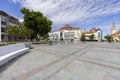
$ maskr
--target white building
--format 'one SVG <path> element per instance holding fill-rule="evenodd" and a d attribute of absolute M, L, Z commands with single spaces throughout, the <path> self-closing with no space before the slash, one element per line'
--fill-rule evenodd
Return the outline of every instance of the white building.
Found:
<path fill-rule="evenodd" d="M 72 27 L 68 24 L 66 24 L 66 25 L 60 28 L 60 29 L 49 33 L 49 36 L 50 40 L 58 41 L 61 40 L 76 39 L 80 39 L 80 38 L 82 34 L 82 29 L 81 29 L 78 27 Z"/>
<path fill-rule="evenodd" d="M 9 16 L 8 14 L 2 11 L 0 11 L 0 42 L 3 41 L 7 41 L 8 39 L 7 35 L 5 31 L 6 28 L 8 24 L 8 20 Z"/>
<path fill-rule="evenodd" d="M 16 18 L 8 14 L 3 11 L 0 11 L 0 42 L 3 41 L 8 41 L 10 37 L 10 35 L 9 37 L 7 33 L 6 32 L 6 27 L 9 26 L 19 26 L 20 24 L 19 25 L 19 20 Z"/>
<path fill-rule="evenodd" d="M 102 40 L 102 33 L 101 29 L 94 27 L 88 31 L 83 32 L 84 35 L 85 33 L 86 39 L 87 40 L 89 40 L 89 36 L 93 34 L 94 36 L 94 40 L 98 40 L 96 41 Z"/>

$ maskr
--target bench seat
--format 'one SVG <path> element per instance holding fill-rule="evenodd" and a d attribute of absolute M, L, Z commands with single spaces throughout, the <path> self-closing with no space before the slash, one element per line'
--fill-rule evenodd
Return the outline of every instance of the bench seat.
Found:
<path fill-rule="evenodd" d="M 16 45 L 12 45 L 1 47 L 0 46 L 0 51 L 1 53 L 0 54 L 2 54 L 0 57 L 0 66 L 1 66 L 14 58 L 19 56 L 20 55 L 24 54 L 24 53 L 28 52 L 29 48 L 27 48 L 26 49 L 25 44 L 14 44 Z M 14 49 L 13 50 L 13 48 L 14 48 Z M 2 50 L 1 51 L 1 49 L 2 49 Z M 3 50 L 4 50 L 4 51 L 3 52 Z M 3 55 L 3 53 L 4 53 L 4 54 Z"/>

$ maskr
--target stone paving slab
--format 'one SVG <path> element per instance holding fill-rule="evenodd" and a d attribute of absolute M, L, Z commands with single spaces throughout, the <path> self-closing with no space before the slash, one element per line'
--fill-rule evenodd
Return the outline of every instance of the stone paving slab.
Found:
<path fill-rule="evenodd" d="M 46 45 L 33 45 L 34 49 L 30 50 L 30 52 L 10 62 L 2 67 L 0 67 L 0 80 L 119 80 L 120 78 L 120 58 L 119 60 L 120 54 L 119 55 L 120 49 L 120 43 L 111 43 L 111 44 L 104 42 L 105 43 L 91 42 L 85 42 L 85 44 L 84 44 L 81 42 L 76 42 L 71 44 L 53 45 L 50 46 Z"/>
<path fill-rule="evenodd" d="M 87 54 L 83 55 L 80 58 L 84 58 L 88 60 L 89 59 L 89 60 L 99 61 L 99 62 L 101 61 L 101 62 L 107 62 L 107 63 L 111 63 L 112 65 L 117 65 L 117 66 L 120 66 L 120 49 L 119 48 L 115 48 L 115 49 L 114 48 L 113 49 L 109 49 L 109 48 L 106 49 L 106 48 L 103 47 L 103 48 L 95 47 L 90 50 L 89 50 L 89 52 L 87 52 Z M 113 44 L 109 45 L 110 47 L 114 47 L 114 45 Z M 99 46 L 99 45 L 98 45 Z M 108 46 L 108 45 L 107 45 Z"/>
<path fill-rule="evenodd" d="M 120 78 L 120 71 L 109 68 L 99 65 L 89 63 L 77 60 L 76 60 L 73 62 L 58 73 L 51 77 L 50 80 L 119 80 Z"/>
<path fill-rule="evenodd" d="M 13 63 L 9 62 L 11 63 L 4 66 L 6 67 L 3 66 L 3 70 L 4 69 L 1 73 L 0 71 L 0 77 L 8 78 L 9 80 L 13 78 L 29 71 L 33 69 L 39 67 L 37 66 L 41 66 L 45 64 L 50 63 L 50 62 L 55 60 L 59 58 L 59 56 L 55 55 L 47 54 L 49 53 L 43 53 L 42 51 L 42 53 L 39 51 L 31 51 L 31 52 L 26 54 L 22 56 L 18 59 L 14 61 L 13 59 Z M 1 68 L 0 70 L 2 70 Z"/>

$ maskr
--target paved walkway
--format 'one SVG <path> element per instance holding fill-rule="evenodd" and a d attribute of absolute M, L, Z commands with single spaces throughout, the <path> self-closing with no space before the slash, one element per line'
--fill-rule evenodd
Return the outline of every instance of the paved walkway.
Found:
<path fill-rule="evenodd" d="M 110 44 L 105 42 L 103 43 L 95 43 L 97 42 L 85 43 L 85 44 L 78 42 L 70 44 L 54 45 L 49 46 L 45 45 L 33 45 L 34 47 L 34 49 L 30 50 L 30 52 L 21 56 L 18 58 L 13 60 L 6 65 L 0 67 L 0 80 L 119 80 L 120 78 L 120 43 L 112 43 Z"/>

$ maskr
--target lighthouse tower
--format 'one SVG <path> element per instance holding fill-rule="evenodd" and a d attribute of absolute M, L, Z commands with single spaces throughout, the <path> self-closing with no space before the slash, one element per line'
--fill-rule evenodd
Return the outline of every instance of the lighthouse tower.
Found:
<path fill-rule="evenodd" d="M 116 31 L 116 28 L 115 23 L 113 23 L 112 29 L 112 33 L 113 35 Z"/>

